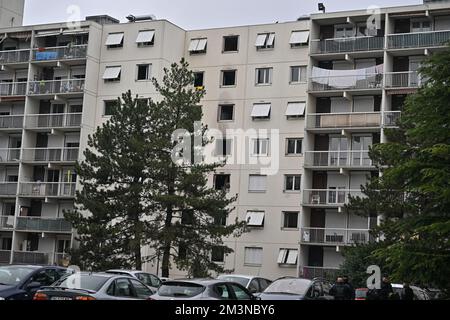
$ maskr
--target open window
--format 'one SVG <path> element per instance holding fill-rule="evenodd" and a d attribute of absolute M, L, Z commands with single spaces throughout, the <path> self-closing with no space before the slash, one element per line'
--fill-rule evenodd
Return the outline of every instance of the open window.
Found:
<path fill-rule="evenodd" d="M 205 38 L 200 38 L 196 39 L 192 39 L 189 46 L 189 51 L 191 55 L 198 54 L 205 54 L 207 50 L 207 39 Z"/>
<path fill-rule="evenodd" d="M 263 227 L 264 225 L 265 212 L 263 211 L 247 211 L 246 220 L 247 226 L 254 227 Z"/>
<path fill-rule="evenodd" d="M 291 48 L 294 48 L 306 46 L 308 45 L 309 37 L 310 34 L 309 31 L 293 31 L 291 35 L 290 42 Z"/>
<path fill-rule="evenodd" d="M 283 265 L 295 265 L 297 264 L 298 254 L 298 250 L 296 249 L 280 249 L 279 255 L 277 261 L 278 264 Z"/>
<path fill-rule="evenodd" d="M 106 67 L 103 76 L 103 80 L 105 80 L 105 82 L 113 82 L 120 81 L 121 75 L 121 67 L 119 66 L 112 66 L 110 67 Z"/>
<path fill-rule="evenodd" d="M 296 119 L 303 118 L 305 113 L 306 103 L 304 102 L 288 102 L 288 105 L 286 111 L 286 115 L 287 119 Z"/>
<path fill-rule="evenodd" d="M 256 40 L 255 45 L 257 49 L 258 50 L 269 49 L 273 49 L 275 44 L 275 33 L 265 33 L 261 34 L 258 34 Z"/>
<path fill-rule="evenodd" d="M 120 48 L 123 47 L 124 35 L 124 33 L 110 33 L 107 38 L 106 41 L 105 45 L 106 45 L 108 49 L 116 48 Z"/>
<path fill-rule="evenodd" d="M 136 41 L 138 47 L 145 47 L 152 46 L 154 45 L 154 41 L 155 31 L 153 30 L 143 30 L 139 31 Z"/>

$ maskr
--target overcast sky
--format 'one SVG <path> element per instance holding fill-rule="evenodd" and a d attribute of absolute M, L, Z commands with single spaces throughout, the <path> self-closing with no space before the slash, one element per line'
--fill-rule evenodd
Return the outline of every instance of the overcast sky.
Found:
<path fill-rule="evenodd" d="M 70 14 L 66 11 L 72 4 L 80 7 L 82 20 L 85 16 L 103 14 L 107 14 L 126 22 L 125 17 L 130 14 L 138 15 L 153 14 L 159 19 L 166 19 L 187 30 L 242 25 L 289 21 L 296 20 L 299 16 L 316 12 L 318 2 L 324 2 L 327 11 L 337 11 L 357 9 L 364 9 L 372 5 L 377 5 L 381 7 L 416 4 L 420 4 L 423 0 L 280 0 L 128 0 L 122 1 L 110 0 L 26 0 L 24 23 L 25 25 L 67 21 Z"/>

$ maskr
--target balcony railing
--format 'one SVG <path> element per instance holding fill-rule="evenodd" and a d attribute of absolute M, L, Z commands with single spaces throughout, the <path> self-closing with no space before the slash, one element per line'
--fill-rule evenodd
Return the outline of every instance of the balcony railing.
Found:
<path fill-rule="evenodd" d="M 29 148 L 23 150 L 23 156 L 22 160 L 26 161 L 47 162 L 73 162 L 77 160 L 78 156 L 79 148 Z"/>
<path fill-rule="evenodd" d="M 305 152 L 304 162 L 306 166 L 321 167 L 341 168 L 346 167 L 369 167 L 373 166 L 372 162 L 369 156 L 369 151 L 361 150 L 362 151 L 344 150 L 338 151 L 309 151 Z"/>
<path fill-rule="evenodd" d="M 28 231 L 47 232 L 72 232 L 72 227 L 71 223 L 66 220 L 62 218 L 56 218 L 34 217 L 17 217 L 16 230 Z"/>
<path fill-rule="evenodd" d="M 303 278 L 311 279 L 316 278 L 323 278 L 334 282 L 340 271 L 340 269 L 336 268 L 313 267 L 311 266 L 303 266 L 302 269 L 303 275 L 302 273 Z"/>
<path fill-rule="evenodd" d="M 398 34 L 394 34 L 388 35 L 388 48 L 391 49 L 414 48 L 444 46 L 450 39 L 450 31 L 427 31 L 429 32 L 406 33 Z"/>
<path fill-rule="evenodd" d="M 336 53 L 354 52 L 363 51 L 367 51 L 384 50 L 384 37 L 351 37 L 349 38 L 337 38 L 321 40 L 317 40 L 311 41 L 311 53 L 315 54 Z"/>
<path fill-rule="evenodd" d="M 15 162 L 20 160 L 20 156 L 21 152 L 20 148 L 1 148 L 0 151 L 0 163 L 9 162 Z"/>
<path fill-rule="evenodd" d="M 17 182 L 0 182 L 0 196 L 15 196 L 17 193 Z"/>
<path fill-rule="evenodd" d="M 14 221 L 15 217 L 13 216 L 0 216 L 0 229 L 10 229 L 14 228 Z"/>
<path fill-rule="evenodd" d="M 318 244 L 341 245 L 363 244 L 369 242 L 369 230 L 365 229 L 354 229 L 332 228 L 302 228 L 301 242 L 305 243 Z"/>
<path fill-rule="evenodd" d="M 355 127 L 359 128 L 376 127 L 380 127 L 382 122 L 381 121 L 381 112 L 350 112 L 348 113 L 330 113 L 312 114 L 308 114 L 307 127 L 309 129 L 335 129 Z"/>
<path fill-rule="evenodd" d="M 314 92 L 329 91 L 335 91 L 358 90 L 378 89 L 382 88 L 383 78 L 383 74 L 379 73 L 380 74 L 372 74 L 357 76 L 359 75 L 350 75 L 319 77 L 314 76 L 310 78 L 310 91 Z"/>
<path fill-rule="evenodd" d="M 11 255 L 11 251 L 9 250 L 0 250 L 0 264 L 9 264 L 10 262 Z"/>
<path fill-rule="evenodd" d="M 67 128 L 80 127 L 81 125 L 82 113 L 56 113 L 52 114 L 34 114 L 26 116 L 25 127 L 29 129 L 50 128 Z"/>
<path fill-rule="evenodd" d="M 30 81 L 29 84 L 29 95 L 38 95 L 59 94 L 78 93 L 82 93 L 84 90 L 85 79 L 70 79 L 68 80 L 52 80 Z"/>
<path fill-rule="evenodd" d="M 3 116 L 0 116 L 0 129 L 21 129 L 23 126 L 23 115 L 7 115 Z"/>
<path fill-rule="evenodd" d="M 14 251 L 13 256 L 13 263 L 20 264 L 46 265 L 48 265 L 52 264 L 53 257 L 53 253 L 43 252 L 38 252 L 32 251 L 34 252 L 20 251 Z"/>
<path fill-rule="evenodd" d="M 397 125 L 397 123 L 401 116 L 401 111 L 387 111 L 385 112 L 384 113 L 384 126 L 387 127 L 396 127 Z"/>
<path fill-rule="evenodd" d="M 25 96 L 26 94 L 27 82 L 1 82 L 0 85 L 0 96 Z"/>
<path fill-rule="evenodd" d="M 405 72 L 398 72 L 386 73 L 386 77 L 385 86 L 387 88 L 418 88 L 423 84 L 425 79 L 421 77 L 418 71 L 407 71 Z"/>
<path fill-rule="evenodd" d="M 82 59 L 86 58 L 87 52 L 87 45 L 74 45 L 72 46 L 54 47 L 38 48 L 33 50 L 32 60 L 35 61 L 70 60 L 73 59 Z"/>
<path fill-rule="evenodd" d="M 0 51 L 0 64 L 6 64 L 23 63 L 28 62 L 30 58 L 30 49 L 23 49 L 21 50 L 12 50 Z"/>
<path fill-rule="evenodd" d="M 62 182 L 24 182 L 20 184 L 20 195 L 24 196 L 28 196 L 53 197 L 74 197 L 75 195 L 76 183 Z"/>
<path fill-rule="evenodd" d="M 303 204 L 307 205 L 328 206 L 341 206 L 347 204 L 349 200 L 349 196 L 356 196 L 363 197 L 361 190 L 332 189 L 305 189 L 303 192 Z"/>

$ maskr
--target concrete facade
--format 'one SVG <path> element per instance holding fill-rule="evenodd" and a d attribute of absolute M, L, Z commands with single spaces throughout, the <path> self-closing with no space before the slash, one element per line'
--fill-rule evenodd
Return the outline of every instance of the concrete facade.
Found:
<path fill-rule="evenodd" d="M 8 27 L 21 26 L 23 23 L 24 8 L 25 4 L 25 0 L 0 0 L 0 27 Z"/>

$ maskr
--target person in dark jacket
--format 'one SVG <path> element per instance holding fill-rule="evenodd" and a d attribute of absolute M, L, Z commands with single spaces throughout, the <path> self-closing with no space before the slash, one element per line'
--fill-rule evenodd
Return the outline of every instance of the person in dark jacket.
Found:
<path fill-rule="evenodd" d="M 381 287 L 381 288 L 378 295 L 380 300 L 389 300 L 394 292 L 391 284 L 387 275 L 382 278 Z"/>
<path fill-rule="evenodd" d="M 343 280 L 345 284 L 349 286 L 350 291 L 351 295 L 351 300 L 355 300 L 355 290 L 352 284 L 350 283 L 349 278 L 348 276 L 343 276 Z"/>
<path fill-rule="evenodd" d="M 401 300 L 414 300 L 414 293 L 409 284 L 408 283 L 404 283 L 402 292 L 401 296 Z"/>
<path fill-rule="evenodd" d="M 338 277 L 336 282 L 332 287 L 330 290 L 330 295 L 333 296 L 335 300 L 350 300 L 352 296 L 350 287 L 346 284 L 345 284 L 343 279 L 342 277 Z"/>

